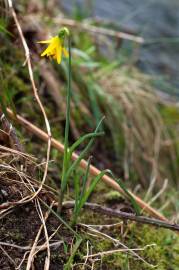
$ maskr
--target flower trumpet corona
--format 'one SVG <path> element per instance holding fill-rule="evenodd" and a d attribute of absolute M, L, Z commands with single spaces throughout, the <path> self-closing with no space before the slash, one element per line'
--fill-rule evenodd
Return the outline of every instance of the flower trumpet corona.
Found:
<path fill-rule="evenodd" d="M 66 34 L 67 35 L 69 35 L 69 33 L 68 29 L 64 27 L 65 28 L 62 28 L 57 36 L 53 37 L 52 38 L 48 40 L 40 41 L 37 43 L 49 44 L 48 46 L 41 54 L 42 58 L 44 56 L 51 57 L 56 60 L 58 64 L 60 64 L 62 59 L 62 53 L 65 57 L 69 57 L 69 56 L 68 52 L 64 46 L 64 42 Z"/>

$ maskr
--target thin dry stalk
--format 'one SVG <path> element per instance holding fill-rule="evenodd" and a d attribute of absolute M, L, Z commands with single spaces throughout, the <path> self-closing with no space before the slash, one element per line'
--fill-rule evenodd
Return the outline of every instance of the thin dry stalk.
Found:
<path fill-rule="evenodd" d="M 44 218 L 43 219 L 43 224 L 41 224 L 41 225 L 35 239 L 29 255 L 27 263 L 26 270 L 30 270 L 31 268 L 31 266 L 34 260 L 34 257 L 36 253 L 37 244 L 43 228 L 45 229 L 46 228 L 46 224 L 44 227 L 44 224 L 46 221 L 50 213 L 50 211 L 49 209 L 46 213 Z M 48 236 L 46 236 L 47 244 L 47 249 L 51 250 L 49 248 L 49 243 Z M 48 262 L 47 260 L 48 264 L 45 264 L 45 267 L 49 266 L 49 260 Z M 49 254 L 48 252 L 48 256 L 50 256 Z M 44 269 L 48 269 L 50 268 L 46 268 Z M 52 206 L 51 204 L 50 209 Z"/>
<path fill-rule="evenodd" d="M 122 226 L 123 224 L 122 220 L 121 222 L 110 224 L 102 224 L 104 225 L 98 224 L 88 224 L 89 227 L 94 228 L 98 228 L 99 232 L 100 231 L 105 228 L 106 229 L 110 229 L 116 227 L 117 228 Z"/>
<path fill-rule="evenodd" d="M 0 245 L 5 246 L 12 248 L 13 248 L 25 251 L 29 251 L 31 250 L 31 246 L 30 245 L 26 246 L 21 246 L 14 244 L 3 242 L 0 241 Z M 55 247 L 55 248 L 59 246 L 65 242 L 61 240 L 59 241 L 55 241 L 55 242 L 50 244 L 49 246 L 51 247 Z M 41 245 L 40 245 L 36 247 L 37 251 L 41 250 L 39 251 L 41 251 L 45 249 L 46 249 L 47 245 L 45 244 Z"/>
<path fill-rule="evenodd" d="M 88 255 L 88 258 L 91 258 L 100 256 L 104 256 L 109 255 L 120 252 L 124 252 L 137 251 L 141 251 L 145 250 L 145 249 L 155 245 L 156 244 L 151 244 L 153 245 L 146 245 L 145 247 L 141 248 L 125 249 L 107 250 L 109 251 L 100 252 L 95 254 Z M 146 262 L 144 263 L 146 263 L 152 267 L 153 267 L 155 266 Z M 87 256 L 82 257 L 85 259 L 86 257 Z"/>
<path fill-rule="evenodd" d="M 37 246 L 37 250 L 35 254 L 34 255 L 35 257 L 37 253 L 47 248 L 47 242 L 45 242 L 45 243 L 38 247 Z M 58 246 L 64 243 L 64 241 L 60 240 L 62 241 L 58 241 L 48 245 L 50 246 L 48 247 L 54 246 Z M 49 238 L 49 243 L 50 241 L 54 236 L 57 232 L 61 226 L 60 224 L 56 230 L 55 230 L 53 234 L 51 234 Z"/>
<path fill-rule="evenodd" d="M 164 183 L 162 187 L 155 196 L 154 195 L 148 203 L 150 205 L 154 202 L 163 194 L 166 189 L 168 185 L 168 179 L 166 179 L 165 178 Z"/>
<path fill-rule="evenodd" d="M 7 257 L 11 263 L 12 264 L 16 267 L 16 263 L 15 262 L 11 257 L 1 245 L 0 244 L 0 248 Z"/>
<path fill-rule="evenodd" d="M 30 56 L 30 52 L 24 36 L 19 22 L 15 11 L 13 7 L 12 0 L 8 0 L 9 8 L 12 15 L 15 23 L 21 40 L 25 53 L 26 61 L 28 68 L 29 75 L 33 91 L 34 95 L 35 98 L 43 115 L 46 126 L 48 139 L 47 142 L 48 142 L 47 151 L 46 161 L 43 178 L 41 184 L 39 188 L 32 197 L 31 200 L 35 198 L 38 195 L 42 188 L 45 182 L 48 170 L 48 165 L 50 157 L 51 141 L 51 133 L 50 126 L 45 110 L 38 94 L 38 91 L 35 82 L 33 74 L 32 66 Z"/>
<path fill-rule="evenodd" d="M 30 252 L 28 251 L 27 250 L 24 254 L 22 259 L 18 266 L 17 265 L 16 270 L 20 270 L 22 265 L 24 262 L 28 253 Z"/>
<path fill-rule="evenodd" d="M 0 145 L 0 152 L 1 150 L 3 151 L 7 153 L 7 152 L 11 154 L 15 154 L 16 155 L 27 159 L 31 161 L 35 161 L 36 160 L 34 156 L 33 158 L 32 156 L 28 154 L 14 149 L 6 147 L 2 145 Z"/>
<path fill-rule="evenodd" d="M 85 270 L 85 267 L 87 264 L 89 253 L 89 242 L 88 239 L 86 244 L 87 246 L 86 250 L 87 248 L 87 253 L 85 261 L 83 265 L 83 268 L 81 269 Z"/>
<path fill-rule="evenodd" d="M 5 202 L 0 204 L 0 218 L 4 217 L 5 215 L 6 214 L 16 206 L 21 205 L 31 198 L 32 194 L 34 194 L 35 190 L 31 183 L 30 179 L 22 170 L 21 172 L 21 167 L 18 169 L 14 166 L 13 161 L 10 160 L 10 157 L 12 157 L 12 160 L 17 161 L 19 157 L 18 153 L 14 155 L 14 150 L 11 152 L 7 153 L 8 164 L 4 163 L 0 164 L 0 171 L 1 171 L 0 175 L 1 179 L 0 180 L 6 184 L 8 184 L 9 183 L 13 191 L 13 184 L 18 185 L 18 187 L 16 187 L 16 192 L 19 193 L 17 201 L 13 201 L 9 200 Z M 13 176 L 14 179 L 12 179 L 12 174 Z M 0 157 L 1 159 L 1 154 Z M 8 196 L 10 195 L 9 193 Z"/>
<path fill-rule="evenodd" d="M 107 239 L 111 241 L 112 241 L 112 242 L 116 247 L 120 245 L 121 246 L 123 247 L 123 250 L 129 251 L 129 253 L 135 257 L 136 257 L 140 260 L 147 264 L 149 264 L 148 262 L 144 260 L 137 252 L 136 254 L 135 250 L 131 249 L 130 249 L 124 244 L 117 239 L 116 239 L 112 237 L 107 234 L 101 232 L 85 224 L 79 224 L 83 226 L 89 230 L 97 234 L 102 236 L 102 237 Z M 88 255 L 88 258 L 92 256 L 90 255 Z M 87 258 L 87 256 L 84 256 L 84 258 Z M 154 245 L 153 243 L 152 246 Z"/>
<path fill-rule="evenodd" d="M 36 204 L 39 211 L 37 212 L 39 212 L 39 216 L 41 220 L 44 230 L 46 240 L 47 254 L 47 258 L 46 256 L 45 261 L 44 270 L 49 270 L 50 266 L 50 253 L 49 238 L 47 229 L 46 225 L 46 221 L 43 215 L 40 203 L 38 199 L 36 199 Z M 49 214 L 46 215 L 48 218 L 48 215 L 50 214 L 50 211 L 48 212 Z"/>

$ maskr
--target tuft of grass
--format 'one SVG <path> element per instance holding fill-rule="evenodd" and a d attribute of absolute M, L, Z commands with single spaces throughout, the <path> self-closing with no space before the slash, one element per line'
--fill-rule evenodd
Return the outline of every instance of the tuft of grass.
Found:
<path fill-rule="evenodd" d="M 179 110 L 176 108 L 175 104 L 169 105 L 160 99 L 155 91 L 151 86 L 152 78 L 141 73 L 136 69 L 123 65 L 119 68 L 111 69 L 104 69 L 100 68 L 95 72 L 95 76 L 87 75 L 87 79 L 81 79 L 76 75 L 76 82 L 80 85 L 84 85 L 80 89 L 85 104 L 90 108 L 96 123 L 102 113 L 106 116 L 103 126 L 106 131 L 110 133 L 110 140 L 106 141 L 113 147 L 116 163 L 123 169 L 125 179 L 131 179 L 140 181 L 141 185 L 146 187 L 154 177 L 157 183 L 161 184 L 164 178 L 169 178 L 173 183 L 177 183 L 178 168 L 177 163 L 178 149 L 174 142 L 176 136 L 173 132 L 176 128 Z M 175 119 L 175 125 L 171 126 L 168 119 Z M 167 112 L 173 110 L 173 114 Z M 174 112 L 175 118 L 172 117 Z M 169 140 L 172 143 L 168 144 Z M 85 86 L 85 80 L 87 81 Z"/>

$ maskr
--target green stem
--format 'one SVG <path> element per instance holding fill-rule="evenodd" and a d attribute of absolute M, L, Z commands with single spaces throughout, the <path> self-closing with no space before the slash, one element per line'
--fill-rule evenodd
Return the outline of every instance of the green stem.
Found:
<path fill-rule="evenodd" d="M 66 108 L 66 117 L 65 132 L 64 151 L 63 166 L 62 170 L 61 187 L 61 191 L 59 195 L 59 199 L 58 212 L 61 212 L 63 199 L 64 195 L 64 181 L 66 172 L 68 168 L 68 153 L 69 137 L 70 119 L 70 109 L 71 91 L 71 40 L 69 35 L 68 40 L 69 57 L 68 60 L 68 85 L 67 89 Z"/>
<path fill-rule="evenodd" d="M 69 135 L 70 119 L 70 108 L 71 92 L 71 42 L 70 37 L 69 35 L 68 40 L 69 53 L 68 70 L 68 85 L 67 92 L 66 109 L 66 117 L 65 134 L 65 140 L 64 147 L 65 145 L 64 154 L 64 162 L 66 166 L 66 164 L 68 151 Z"/>

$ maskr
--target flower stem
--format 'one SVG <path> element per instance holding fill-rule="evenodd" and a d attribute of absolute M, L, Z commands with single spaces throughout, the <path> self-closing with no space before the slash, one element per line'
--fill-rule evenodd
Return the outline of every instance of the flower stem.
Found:
<path fill-rule="evenodd" d="M 67 89 L 66 108 L 66 115 L 65 132 L 64 151 L 63 166 L 62 170 L 61 185 L 61 190 L 59 196 L 58 212 L 61 212 L 63 199 L 65 190 L 66 188 L 65 182 L 66 172 L 68 168 L 68 155 L 69 137 L 70 119 L 70 109 L 71 91 L 71 40 L 69 35 L 68 37 L 68 48 L 69 52 L 68 65 L 68 85 Z"/>

